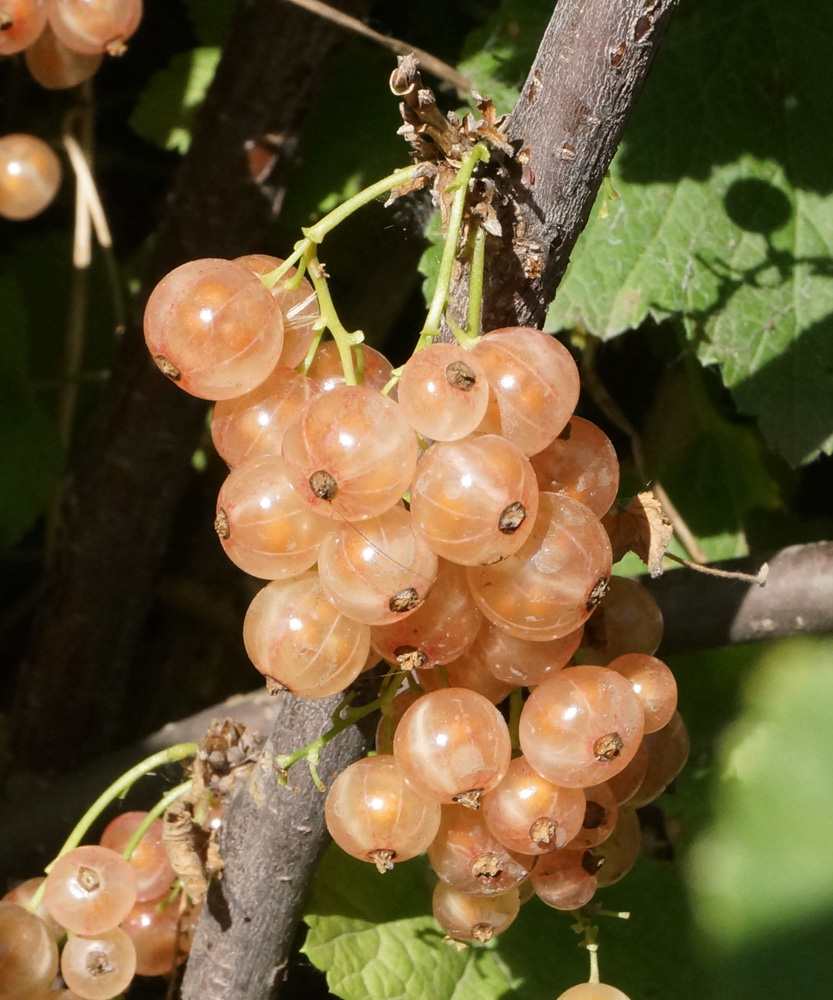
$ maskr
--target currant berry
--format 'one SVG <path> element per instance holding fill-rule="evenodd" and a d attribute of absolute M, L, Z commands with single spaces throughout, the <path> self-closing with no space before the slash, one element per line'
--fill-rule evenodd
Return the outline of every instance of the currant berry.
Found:
<path fill-rule="evenodd" d="M 472 346 L 471 353 L 483 364 L 490 389 L 490 398 L 486 414 L 478 429 L 481 433 L 501 435 L 511 441 L 527 456 L 533 455 L 545 448 L 564 428 L 572 414 L 578 401 L 580 387 L 578 370 L 568 350 L 554 338 L 535 329 L 514 327 L 494 331 L 483 336 Z"/>
<path fill-rule="evenodd" d="M 2 898 L 3 902 L 15 903 L 25 907 L 46 879 L 43 875 L 26 880 L 7 892 Z M 42 900 L 36 911 L 36 916 L 44 922 L 57 942 L 65 935 L 66 929 L 53 919 Z"/>
<path fill-rule="evenodd" d="M 642 840 L 639 820 L 635 808 L 622 808 L 619 812 L 615 828 L 603 842 L 591 849 L 591 853 L 599 866 L 596 875 L 599 888 L 607 887 L 621 880 L 633 867 L 639 855 Z"/>
<path fill-rule="evenodd" d="M 67 89 L 73 87 L 90 78 L 96 73 L 103 59 L 102 54 L 82 54 L 68 48 L 57 38 L 48 23 L 36 40 L 25 50 L 24 57 L 27 66 L 33 78 L 42 86 L 48 89 Z"/>
<path fill-rule="evenodd" d="M 556 1000 L 630 1000 L 623 992 L 614 987 L 599 983 L 583 983 L 570 988 L 559 996 Z"/>
<path fill-rule="evenodd" d="M 561 910 L 573 910 L 585 905 L 591 900 L 597 888 L 597 863 L 589 851 L 573 850 L 568 848 L 541 855 L 530 877 L 536 895 L 549 906 Z"/>
<path fill-rule="evenodd" d="M 314 382 L 293 369 L 279 364 L 263 383 L 244 395 L 216 402 L 211 422 L 211 435 L 216 451 L 233 470 L 247 459 L 264 455 L 280 455 L 285 428 L 300 411 L 304 404 L 319 391 Z"/>
<path fill-rule="evenodd" d="M 609 581 L 608 589 L 596 610 L 586 625 L 582 642 L 583 654 L 587 662 L 604 666 L 617 657 L 626 653 L 638 653 L 653 654 L 659 646 L 663 633 L 663 621 L 660 609 L 650 592 L 638 582 L 624 577 L 614 576 Z"/>
<path fill-rule="evenodd" d="M 121 927 L 115 927 L 109 931 L 91 936 L 71 936 L 65 944 L 61 957 L 61 974 L 70 989 L 86 1000 L 110 1000 L 125 989 L 134 977 L 136 966 L 136 952 L 132 940 Z"/>
<path fill-rule="evenodd" d="M 387 385 L 391 378 L 393 369 L 390 363 L 381 353 L 362 343 L 359 347 L 352 347 L 351 351 L 358 384 L 379 391 Z M 346 384 L 341 358 L 336 343 L 332 341 L 326 341 L 319 345 L 307 373 L 308 377 L 316 383 L 321 391 L 326 392 Z"/>
<path fill-rule="evenodd" d="M 30 219 L 42 212 L 53 200 L 59 188 L 61 179 L 61 168 L 59 158 L 47 144 L 35 136 L 23 133 L 11 133 L 0 138 L 0 216 L 17 221 Z"/>
<path fill-rule="evenodd" d="M 0 905 L 0 995 L 5 1000 L 27 1000 L 41 991 L 46 991 L 56 976 L 58 968 L 58 952 L 55 939 L 43 921 L 15 902 L 2 901 Z"/>
<path fill-rule="evenodd" d="M 643 738 L 635 755 L 622 771 L 608 779 L 606 783 L 613 793 L 618 804 L 628 803 L 638 790 L 646 775 L 648 764 L 648 754 L 646 742 Z"/>
<path fill-rule="evenodd" d="M 162 820 L 153 821 L 128 860 L 136 875 L 136 900 L 140 903 L 156 899 L 168 892 L 176 876 L 171 864 L 163 840 Z M 140 811 L 130 811 L 117 816 L 107 826 L 100 837 L 100 845 L 121 854 L 136 830 L 148 815 Z"/>
<path fill-rule="evenodd" d="M 316 333 L 315 324 L 321 314 L 313 287 L 306 278 L 302 278 L 296 289 L 288 290 L 285 286 L 297 273 L 296 268 L 290 268 L 281 280 L 271 287 L 271 293 L 282 313 L 284 324 L 284 341 L 279 364 L 293 370 L 304 361 Z M 241 264 L 257 275 L 266 275 L 285 263 L 282 259 L 262 254 L 251 254 L 236 258 L 236 262 Z"/>
<path fill-rule="evenodd" d="M 455 805 L 442 806 L 442 819 L 436 836 L 428 849 L 429 862 L 440 879 L 462 892 L 474 895 L 491 895 L 505 892 L 520 885 L 528 876 L 536 861 L 536 857 L 523 855 L 506 848 L 490 832 L 481 813 Z"/>
<path fill-rule="evenodd" d="M 177 904 L 166 905 L 164 901 L 151 900 L 137 903 L 120 926 L 130 938 L 136 951 L 136 974 L 142 976 L 165 976 L 186 958 L 180 943 L 180 908 Z"/>
<path fill-rule="evenodd" d="M 629 653 L 618 657 L 609 663 L 608 668 L 614 670 L 631 682 L 633 689 L 645 712 L 645 733 L 655 733 L 669 723 L 677 708 L 677 686 L 673 674 L 664 662 L 655 657 L 639 653 Z"/>
<path fill-rule="evenodd" d="M 228 399 L 248 393 L 264 381 L 278 362 L 283 343 L 283 319 L 270 293 L 258 278 L 243 266 L 232 261 L 208 258 L 189 262 L 174 269 L 158 283 L 149 297 L 144 314 L 144 330 L 147 346 L 160 370 L 187 392 L 202 398 L 214 400 Z"/>
<path fill-rule="evenodd" d="M 648 758 L 646 773 L 639 788 L 628 801 L 628 805 L 634 808 L 639 808 L 651 802 L 663 793 L 680 772 L 687 761 L 690 747 L 688 732 L 679 712 L 675 712 L 668 724 L 657 732 L 646 735 L 645 742 Z"/>
<path fill-rule="evenodd" d="M 585 801 L 585 808 L 581 828 L 571 842 L 567 845 L 569 849 L 587 849 L 603 843 L 612 833 L 618 820 L 618 806 L 615 796 L 606 782 L 601 784 L 583 789 Z"/>
<path fill-rule="evenodd" d="M 399 724 L 394 739 L 394 754 L 401 771 L 418 795 L 444 803 L 462 802 L 475 810 L 478 806 L 480 795 L 497 786 L 508 768 L 511 755 L 511 745 L 506 723 L 495 707 L 482 695 L 463 688 L 445 688 L 424 695 L 406 711 Z"/>
<path fill-rule="evenodd" d="M 375 741 L 375 747 L 378 754 L 392 754 L 394 735 L 400 721 L 405 712 L 422 694 L 409 688 L 397 693 L 393 701 L 392 711 L 388 713 L 383 712 L 377 727 Z"/>
<path fill-rule="evenodd" d="M 285 464 L 278 454 L 251 458 L 234 469 L 223 484 L 218 497 L 215 527 L 226 554 L 239 568 L 253 576 L 269 580 L 286 579 L 308 570 L 317 560 L 321 544 L 333 527 L 332 521 L 315 513 L 300 498 L 290 485 Z"/>
<path fill-rule="evenodd" d="M 416 611 L 425 599 L 437 576 L 438 558 L 412 526 L 410 512 L 397 505 L 375 517 L 363 521 L 359 524 L 343 523 L 335 526 L 322 542 L 318 555 L 318 568 L 322 589 L 336 608 L 352 619 L 372 625 L 390 624 Z"/>
<path fill-rule="evenodd" d="M 588 506 L 597 517 L 602 517 L 615 501 L 619 482 L 619 464 L 612 443 L 596 425 L 582 418 L 574 416 L 548 446 L 530 458 L 540 490 L 568 496 Z"/>
<path fill-rule="evenodd" d="M 45 889 L 45 903 L 52 917 L 67 929 L 78 935 L 97 935 L 117 926 L 128 915 L 136 900 L 136 873 L 129 863 L 115 851 L 96 845 L 86 845 L 74 849 L 58 858 L 47 875 Z"/>
<path fill-rule="evenodd" d="M 270 583 L 256 595 L 247 612 L 244 622 L 244 643 L 249 657 L 260 672 L 296 695 L 309 698 L 322 698 L 343 691 L 362 671 L 370 650 L 370 627 L 354 621 L 339 613 L 326 598 L 316 573 L 309 572 L 294 578 Z"/>
<path fill-rule="evenodd" d="M 426 598 L 416 610 L 404 618 L 387 625 L 374 626 L 371 630 L 371 642 L 374 648 L 384 659 L 405 669 L 426 668 L 453 661 L 469 648 L 477 635 L 483 618 L 468 587 L 465 569 L 440 558 L 436 579 Z"/>
<path fill-rule="evenodd" d="M 459 440 L 476 429 L 485 415 L 489 397 L 489 387 L 482 365 L 472 354 L 455 344 L 435 343 L 414 354 L 404 365 L 397 388 L 397 398 L 403 414 L 410 425 L 425 438 L 437 441 Z"/>
<path fill-rule="evenodd" d="M 550 782 L 536 773 L 523 756 L 513 759 L 501 783 L 491 792 L 484 796 L 482 804 L 484 821 L 492 834 L 507 848 L 525 855 L 538 855 L 563 848 L 580 832 L 586 809 L 585 797 L 580 789 L 561 787 Z"/>
<path fill-rule="evenodd" d="M 582 634 L 581 627 L 561 638 L 537 642 L 516 638 L 489 621 L 484 621 L 471 648 L 462 657 L 466 660 L 476 660 L 497 679 L 514 686 L 534 686 L 554 675 L 568 663 L 578 647 Z"/>
<path fill-rule="evenodd" d="M 435 919 L 450 937 L 460 940 L 471 940 L 486 944 L 494 936 L 504 931 L 516 918 L 520 908 L 520 894 L 518 889 L 512 889 L 505 892 L 488 896 L 474 896 L 462 892 L 440 880 L 435 887 L 432 899 L 432 908 Z"/>
<path fill-rule="evenodd" d="M 375 863 L 380 872 L 390 870 L 395 863 L 407 860 L 426 850 L 435 837 L 440 824 L 441 808 L 439 804 L 420 797 L 407 784 L 392 756 L 382 754 L 356 761 L 338 776 L 329 791 L 325 807 L 325 816 L 328 829 L 335 842 L 347 853 L 361 860 Z"/>
<path fill-rule="evenodd" d="M 411 509 L 415 523 L 432 548 L 444 558 L 463 565 L 476 566 L 494 563 L 518 551 L 532 532 L 538 509 L 538 489 L 530 463 L 515 446 L 501 437 L 486 435 L 434 444 L 420 459 L 411 488 Z"/>
<path fill-rule="evenodd" d="M 519 737 L 522 751 L 537 772 L 554 783 L 571 787 L 585 787 L 601 783 L 624 768 L 636 753 L 644 732 L 644 713 L 629 683 L 619 675 L 603 667 L 579 666 L 563 670 L 537 687 L 524 705 L 519 724 Z"/>
<path fill-rule="evenodd" d="M 464 688 L 475 691 L 495 705 L 499 704 L 515 689 L 516 685 L 499 680 L 487 670 L 480 660 L 464 654 L 444 666 L 441 671 L 436 668 L 417 668 L 416 672 L 421 686 L 426 693 L 448 687 Z"/>
<path fill-rule="evenodd" d="M 43 30 L 47 19 L 47 0 L 0 0 L 0 56 L 10 55 L 22 51 L 34 43 Z"/>
<path fill-rule="evenodd" d="M 51 0 L 49 11 L 49 21 L 54 32 L 67 47 L 81 53 L 90 54 L 106 51 L 113 55 L 120 55 L 125 49 L 125 43 L 138 28 L 143 12 L 143 0 Z"/>
<path fill-rule="evenodd" d="M 526 640 L 541 641 L 563 637 L 579 628 L 591 614 L 604 593 L 611 572 L 612 554 L 608 537 L 597 518 L 584 505 L 565 497 L 542 492 L 536 521 L 531 534 L 517 552 L 496 565 L 471 567 L 467 570 L 470 587 L 480 609 L 488 619 L 512 635 Z"/>
<path fill-rule="evenodd" d="M 366 386 L 338 386 L 311 398 L 287 428 L 282 445 L 282 453 L 292 485 L 305 502 L 318 512 L 333 518 L 355 521 L 377 516 L 395 505 L 411 484 L 419 451 L 416 434 L 403 418 L 396 403 Z"/>

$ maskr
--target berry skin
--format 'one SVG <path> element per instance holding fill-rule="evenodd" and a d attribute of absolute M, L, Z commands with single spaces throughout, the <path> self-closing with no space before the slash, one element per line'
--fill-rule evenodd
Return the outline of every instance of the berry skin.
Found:
<path fill-rule="evenodd" d="M 438 441 L 460 440 L 475 430 L 485 415 L 489 397 L 489 387 L 483 367 L 472 354 L 455 344 L 435 343 L 413 355 L 404 366 L 397 388 L 397 397 L 404 416 L 412 427 L 426 439 Z"/>
<path fill-rule="evenodd" d="M 148 300 L 144 316 L 145 340 L 157 366 L 182 389 L 196 396 L 211 400 L 230 399 L 250 392 L 265 380 L 277 363 L 283 346 L 283 320 L 274 299 L 260 280 L 243 265 L 227 260 L 209 258 L 187 262 L 170 272 L 156 285 Z"/>
<path fill-rule="evenodd" d="M 630 1000 L 623 992 L 612 986 L 598 983 L 584 983 L 570 988 L 559 996 L 556 1000 Z"/>
<path fill-rule="evenodd" d="M 127 988 L 134 976 L 136 968 L 136 951 L 132 941 L 126 932 L 119 927 L 115 927 L 109 931 L 92 936 L 73 936 L 68 939 L 61 956 L 61 973 L 68 987 L 85 1000 L 110 1000 Z"/>
<path fill-rule="evenodd" d="M 0 996 L 5 1000 L 27 1000 L 47 989 L 54 979 L 58 968 L 58 952 L 55 939 L 44 922 L 17 903 L 0 901 Z"/>
<path fill-rule="evenodd" d="M 435 919 L 449 936 L 458 940 L 470 940 L 485 943 L 508 927 L 515 920 L 520 908 L 520 894 L 518 889 L 511 889 L 505 892 L 488 896 L 474 896 L 460 891 L 440 880 L 435 887 L 432 900 L 432 906 Z"/>
<path fill-rule="evenodd" d="M 28 220 L 42 212 L 53 200 L 59 188 L 61 179 L 61 166 L 58 157 L 48 145 L 37 137 L 23 133 L 11 133 L 0 138 L 0 216 L 17 221 Z"/>
<path fill-rule="evenodd" d="M 53 918 L 76 935 L 95 935 L 110 931 L 126 917 L 136 901 L 136 873 L 129 863 L 115 851 L 98 845 L 85 845 L 70 851 L 56 860 L 47 876 L 45 890 L 45 903 Z"/>
<path fill-rule="evenodd" d="M 162 837 L 162 820 L 154 820 L 134 850 L 128 862 L 136 873 L 137 883 L 136 901 L 140 903 L 157 899 L 168 892 L 176 876 L 170 862 Z M 138 827 L 145 819 L 147 814 L 140 811 L 130 811 L 115 817 L 104 830 L 100 839 L 100 845 L 121 854 Z"/>
<path fill-rule="evenodd" d="M 0 0 L 0 56 L 7 56 L 26 49 L 35 42 L 44 29 L 47 17 L 47 0 Z"/>
<path fill-rule="evenodd" d="M 50 24 L 58 38 L 69 48 L 84 54 L 92 54 L 107 51 L 114 55 L 121 55 L 125 49 L 124 43 L 138 28 L 143 12 L 143 0 L 51 0 L 49 11 Z"/>
<path fill-rule="evenodd" d="M 49 89 L 67 89 L 75 86 L 95 75 L 104 57 L 100 54 L 84 55 L 68 48 L 57 38 L 48 23 L 34 43 L 25 50 L 24 56 L 26 64 L 33 78 L 43 87 Z"/>

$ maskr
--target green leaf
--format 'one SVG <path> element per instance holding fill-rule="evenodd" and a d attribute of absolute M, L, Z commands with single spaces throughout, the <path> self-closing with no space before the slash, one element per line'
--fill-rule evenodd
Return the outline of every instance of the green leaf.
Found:
<path fill-rule="evenodd" d="M 833 207 L 826 126 L 833 116 L 833 89 L 829 88 L 826 39 L 833 28 L 833 9 L 823 0 L 813 0 L 799 7 L 772 0 L 744 0 L 728 7 L 720 0 L 702 0 L 677 12 L 610 174 L 618 199 L 601 194 L 546 323 L 552 331 L 581 323 L 598 336 L 611 337 L 640 324 L 647 317 L 681 316 L 705 363 L 718 363 L 741 411 L 756 416 L 769 443 L 794 465 L 833 448 Z"/>
<path fill-rule="evenodd" d="M 0 454 L 0 547 L 11 545 L 19 539 L 45 509 L 53 494 L 60 470 L 60 455 L 55 428 L 39 404 L 29 384 L 25 369 L 26 340 L 25 335 L 25 312 L 15 284 L 6 277 L 0 280 L 0 313 L 3 317 L 4 350 L 0 354 L 0 434 L 3 444 Z"/>
<path fill-rule="evenodd" d="M 744 1000 L 765 995 L 770 1000 L 798 997 L 829 997 L 833 979 L 829 943 L 833 928 L 833 854 L 830 850 L 830 831 L 833 826 L 833 700 L 833 640 L 804 638 L 768 648 L 746 690 L 746 711 L 724 742 L 720 756 L 722 782 L 718 789 L 714 819 L 694 849 L 688 878 L 700 927 L 728 995 Z"/>
<path fill-rule="evenodd" d="M 165 149 L 186 153 L 190 145 L 192 128 L 199 108 L 212 81 L 222 51 L 216 47 L 202 47 L 174 56 L 168 67 L 155 73 L 140 97 L 130 120 L 131 126 L 137 134 Z"/>
<path fill-rule="evenodd" d="M 466 40 L 461 61 L 458 66 L 459 70 L 470 78 L 478 92 L 493 99 L 500 113 L 507 113 L 511 111 L 537 52 L 538 46 L 553 12 L 554 0 L 505 0 L 484 25 L 472 32 Z"/>
<path fill-rule="evenodd" d="M 424 276 L 423 286 L 423 295 L 426 302 L 430 304 L 436 287 L 441 263 L 444 245 L 440 214 L 437 210 L 432 215 L 425 229 L 425 235 L 428 245 L 421 256 L 418 265 L 420 273 Z"/>

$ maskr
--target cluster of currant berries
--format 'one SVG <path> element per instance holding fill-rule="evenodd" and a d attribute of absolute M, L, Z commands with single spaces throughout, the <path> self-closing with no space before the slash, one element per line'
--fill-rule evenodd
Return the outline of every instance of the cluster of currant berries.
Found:
<path fill-rule="evenodd" d="M 640 847 L 637 808 L 660 794 L 681 769 L 689 750 L 672 673 L 654 654 L 662 636 L 662 618 L 651 595 L 634 581 L 610 577 L 612 553 L 601 519 L 615 501 L 619 476 L 614 447 L 598 427 L 573 414 L 579 395 L 579 375 L 571 355 L 558 341 L 534 329 L 507 328 L 454 344 L 428 342 L 397 372 L 374 350 L 316 341 L 319 308 L 312 286 L 274 258 L 256 255 L 235 260 L 197 260 L 172 271 L 152 292 L 145 315 L 145 338 L 158 367 L 185 390 L 216 402 L 211 428 L 216 449 L 232 469 L 218 497 L 216 528 L 228 556 L 248 574 L 270 581 L 255 597 L 244 620 L 248 656 L 272 686 L 314 699 L 343 691 L 365 669 L 385 659 L 406 688 L 391 698 L 377 734 L 377 754 L 354 763 L 334 780 L 325 805 L 329 831 L 342 849 L 385 870 L 426 850 L 439 879 L 433 900 L 436 919 L 452 938 L 485 942 L 513 922 L 523 897 L 535 893 L 554 908 L 574 910 L 630 870 Z M 622 997 L 613 987 L 585 984 L 564 996 Z M 509 722 L 496 706 L 510 696 Z"/>
<path fill-rule="evenodd" d="M 0 56 L 23 52 L 27 67 L 36 81 L 48 89 L 64 89 L 77 85 L 95 74 L 105 53 L 118 56 L 125 51 L 125 43 L 138 28 L 143 12 L 143 0 L 0 0 Z"/>
<path fill-rule="evenodd" d="M 173 887 L 176 877 L 164 845 L 161 820 L 153 820 L 132 851 L 129 844 L 146 820 L 146 812 L 126 812 L 113 819 L 102 834 L 99 845 L 85 845 L 69 851 L 55 860 L 46 877 L 29 879 L 5 895 L 0 903 L 0 995 L 6 1000 L 107 1000 L 123 992 L 135 975 L 164 976 L 187 957 L 199 907 L 188 907 L 185 895 Z M 53 988 L 59 968 L 65 988 Z"/>

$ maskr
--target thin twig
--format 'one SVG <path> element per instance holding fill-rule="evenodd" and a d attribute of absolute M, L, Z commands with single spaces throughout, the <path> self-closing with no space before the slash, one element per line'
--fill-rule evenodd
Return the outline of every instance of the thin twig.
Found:
<path fill-rule="evenodd" d="M 742 572 L 723 570 L 712 566 L 699 564 L 682 558 L 673 554 L 666 552 L 664 557 L 688 568 L 704 574 L 751 583 L 763 587 L 766 583 L 769 573 L 769 565 L 765 562 L 756 574 L 750 574 Z"/>
<path fill-rule="evenodd" d="M 384 35 L 370 28 L 361 21 L 318 0 L 284 0 L 330 21 L 345 29 L 361 35 L 389 49 L 398 55 L 407 55 L 413 53 L 426 71 L 454 86 L 463 97 L 468 98 L 473 90 L 473 83 L 453 67 L 429 53 L 398 39 Z"/>

